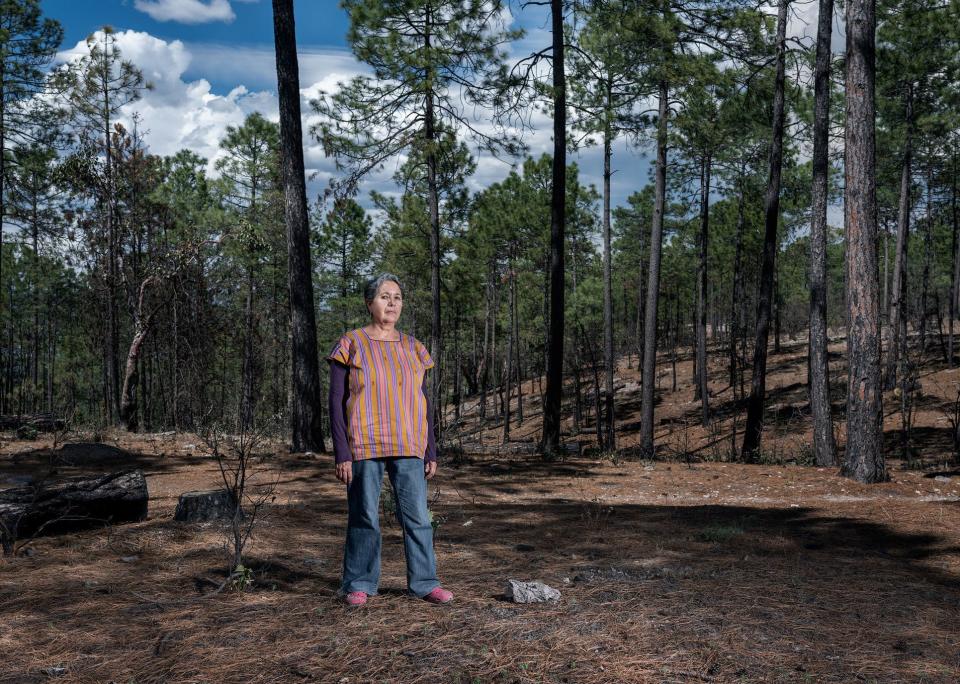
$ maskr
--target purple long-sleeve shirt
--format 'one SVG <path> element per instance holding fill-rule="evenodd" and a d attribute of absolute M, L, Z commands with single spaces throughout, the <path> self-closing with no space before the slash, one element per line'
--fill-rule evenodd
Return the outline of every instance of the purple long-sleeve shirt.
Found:
<path fill-rule="evenodd" d="M 347 436 L 346 403 L 350 395 L 349 386 L 349 368 L 335 361 L 330 361 L 329 412 L 335 459 L 336 464 L 352 461 Z M 426 400 L 426 409 L 428 428 L 428 444 L 424 457 L 427 462 L 435 462 L 437 458 L 434 434 L 433 413 L 426 378 L 424 378 L 421 389 Z"/>

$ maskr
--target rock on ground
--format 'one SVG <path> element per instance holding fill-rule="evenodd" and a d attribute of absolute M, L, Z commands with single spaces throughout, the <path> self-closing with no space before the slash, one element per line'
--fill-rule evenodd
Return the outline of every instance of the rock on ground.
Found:
<path fill-rule="evenodd" d="M 559 591 L 541 582 L 535 581 L 521 581 L 510 579 L 507 584 L 506 593 L 508 598 L 515 603 L 533 603 L 554 601 L 558 601 L 561 596 Z"/>

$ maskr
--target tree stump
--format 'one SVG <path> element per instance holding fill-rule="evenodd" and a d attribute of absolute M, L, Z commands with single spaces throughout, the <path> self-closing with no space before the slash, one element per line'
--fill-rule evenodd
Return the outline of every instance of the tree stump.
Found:
<path fill-rule="evenodd" d="M 195 491 L 183 493 L 179 498 L 174 518 L 176 521 L 187 522 L 202 522 L 223 519 L 229 519 L 234 515 L 235 504 L 230 492 L 223 489 L 208 491 Z"/>
<path fill-rule="evenodd" d="M 0 491 L 0 535 L 11 541 L 41 534 L 56 534 L 96 526 L 143 520 L 148 514 L 148 491 L 142 470 L 112 473 L 101 477 L 39 482 L 35 484 Z"/>

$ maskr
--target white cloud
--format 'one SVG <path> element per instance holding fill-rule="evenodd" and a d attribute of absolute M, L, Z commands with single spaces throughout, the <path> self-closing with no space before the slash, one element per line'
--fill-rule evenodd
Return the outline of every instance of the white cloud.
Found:
<path fill-rule="evenodd" d="M 217 21 L 232 22 L 236 17 L 229 0 L 174 0 L 135 0 L 134 8 L 147 14 L 153 19 L 160 22 L 172 21 L 188 24 L 197 24 Z"/>
<path fill-rule="evenodd" d="M 141 99 L 125 107 L 120 121 L 129 127 L 134 111 L 141 116 L 140 128 L 151 153 L 166 156 L 186 148 L 207 159 L 209 174 L 216 175 L 214 164 L 220 153 L 219 145 L 229 126 L 240 126 L 249 113 L 258 112 L 274 122 L 278 120 L 274 48 L 234 48 L 229 46 L 186 44 L 178 40 L 166 41 L 144 32 L 128 30 L 115 33 L 117 45 L 123 57 L 140 68 L 151 89 L 143 91 Z M 305 154 L 309 177 L 317 174 L 308 184 L 308 194 L 314 198 L 337 173 L 334 160 L 325 157 L 318 143 L 308 137 L 311 114 L 309 101 L 321 91 L 334 91 L 337 82 L 346 80 L 362 71 L 361 66 L 344 50 L 306 50 L 300 53 L 301 107 L 304 118 Z M 392 188 L 392 167 L 373 175 L 366 187 L 381 189 Z M 88 53 L 86 41 L 59 54 L 59 63 L 75 61 Z M 215 92 L 210 80 L 233 85 L 227 93 Z"/>
<path fill-rule="evenodd" d="M 249 91 L 244 85 L 237 86 L 225 95 L 214 93 L 207 79 L 184 80 L 183 74 L 195 62 L 191 50 L 180 41 L 168 42 L 143 32 L 127 31 L 115 33 L 117 45 L 123 57 L 139 67 L 152 88 L 142 92 L 142 98 L 124 108 L 123 117 L 127 126 L 134 111 L 140 114 L 146 141 L 152 154 L 171 155 L 186 147 L 210 160 L 210 171 L 219 152 L 219 143 L 229 125 L 240 125 L 248 114 L 257 111 L 272 119 L 277 120 L 277 103 L 275 94 L 270 91 Z M 81 41 L 72 49 L 60 54 L 60 60 L 66 62 L 78 59 L 89 51 L 85 42 Z"/>
<path fill-rule="evenodd" d="M 193 57 L 192 73 L 202 73 L 204 78 L 222 82 L 243 83 L 250 87 L 265 87 L 275 90 L 276 78 L 275 51 L 273 45 L 239 47 L 219 44 L 191 44 L 188 49 Z M 330 90 L 338 83 L 366 70 L 348 50 L 298 48 L 298 59 L 301 87 L 322 83 L 323 89 Z"/>

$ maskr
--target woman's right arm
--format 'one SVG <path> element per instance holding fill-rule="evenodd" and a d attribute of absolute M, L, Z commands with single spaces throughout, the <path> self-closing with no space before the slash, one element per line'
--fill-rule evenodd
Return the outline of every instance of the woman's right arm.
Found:
<path fill-rule="evenodd" d="M 329 410 L 333 446 L 338 478 L 346 484 L 350 482 L 352 471 L 351 457 L 347 437 L 347 427 L 345 407 L 346 400 L 349 395 L 349 368 L 337 362 L 330 362 Z"/>

